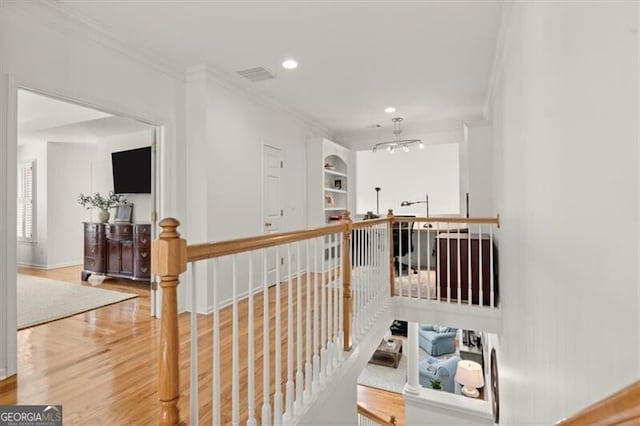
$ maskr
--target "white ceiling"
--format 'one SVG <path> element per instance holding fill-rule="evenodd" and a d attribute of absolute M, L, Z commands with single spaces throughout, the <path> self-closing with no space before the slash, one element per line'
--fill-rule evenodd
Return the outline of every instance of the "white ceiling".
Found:
<path fill-rule="evenodd" d="M 308 1 L 304 2 L 272 1 L 78 1 L 62 0 L 58 5 L 73 15 L 87 21 L 131 46 L 160 58 L 182 72 L 192 65 L 207 64 L 227 74 L 261 65 L 276 73 L 276 79 L 254 83 L 259 89 L 287 105 L 312 117 L 336 132 L 352 132 L 377 123 L 390 126 L 390 116 L 382 111 L 388 105 L 396 106 L 397 114 L 412 122 L 431 122 L 480 118 L 487 91 L 502 8 L 500 1 Z M 279 65 L 287 56 L 297 59 L 301 65 L 294 71 L 286 71 Z"/>
<path fill-rule="evenodd" d="M 40 141 L 79 143 L 94 143 L 100 138 L 149 130 L 152 126 L 124 117 L 116 116 L 93 109 L 38 94 L 25 90 L 18 90 L 18 122 L 19 144 Z"/>

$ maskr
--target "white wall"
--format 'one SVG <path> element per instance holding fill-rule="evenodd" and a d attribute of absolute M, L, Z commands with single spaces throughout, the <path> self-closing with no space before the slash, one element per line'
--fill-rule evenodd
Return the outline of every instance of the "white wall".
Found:
<path fill-rule="evenodd" d="M 72 21 L 45 4 L 33 2 L 0 2 L 0 73 L 4 74 L 0 80 L 0 145 L 0 171 L 0 199 L 8 212 L 1 216 L 2 242 L 8 245 L 0 251 L 0 296 L 0 319 L 0 377 L 16 373 L 15 260 L 16 253 L 15 232 L 15 175 L 17 154 L 16 107 L 17 88 L 21 86 L 72 99 L 105 110 L 163 125 L 165 138 L 160 154 L 163 171 L 160 199 L 160 216 L 181 216 L 184 212 L 184 205 L 177 202 L 185 188 L 182 173 L 176 166 L 184 164 L 182 151 L 176 149 L 175 142 L 183 139 L 184 111 L 184 84 L 173 73 L 150 63 L 141 52 L 131 53 L 128 48 L 114 40 L 106 39 L 86 26 Z"/>
<path fill-rule="evenodd" d="M 492 161 L 493 153 L 493 136 L 492 129 L 489 123 L 486 122 L 477 124 L 466 124 L 467 139 L 466 143 L 468 151 L 467 162 L 467 177 L 468 181 L 467 190 L 469 194 L 469 215 L 472 217 L 478 217 L 495 216 L 496 212 L 493 203 L 493 165 Z M 460 205 L 461 213 L 464 214 L 466 210 L 466 204 L 465 195 L 463 192 Z"/>
<path fill-rule="evenodd" d="M 47 168 L 46 187 L 40 193 L 46 193 L 47 202 L 46 206 L 47 225 L 46 240 L 47 259 L 46 266 L 52 268 L 77 264 L 82 264 L 84 236 L 82 222 L 88 220 L 88 211 L 77 203 L 79 193 L 89 193 L 91 161 L 95 152 L 95 147 L 91 145 L 48 142 L 47 147 Z"/>
<path fill-rule="evenodd" d="M 405 404 L 405 424 L 410 425 L 494 425 L 488 402 L 449 393 L 425 388 L 421 388 L 420 394 L 414 395 L 404 392 Z"/>
<path fill-rule="evenodd" d="M 312 137 L 325 136 L 322 131 L 303 121 L 295 115 L 260 97 L 239 82 L 225 80 L 202 65 L 189 70 L 187 87 L 188 135 L 187 180 L 193 195 L 187 201 L 189 223 L 186 236 L 197 241 L 218 241 L 263 233 L 262 186 L 262 145 L 268 144 L 282 150 L 284 165 L 281 183 L 284 196 L 283 230 L 304 229 L 306 221 L 306 140 Z M 231 298 L 231 289 L 227 280 L 221 277 L 218 298 L 223 301 Z M 208 294 L 198 309 L 211 309 L 212 294 L 203 288 L 201 294 Z M 247 290 L 246 277 L 239 276 L 239 292 Z M 198 276 L 211 278 L 211 272 L 202 271 Z M 207 280 L 202 280 L 203 287 Z"/>
<path fill-rule="evenodd" d="M 148 130 L 138 132 L 99 138 L 97 142 L 97 151 L 93 162 L 92 173 L 92 193 L 99 192 L 102 194 L 106 194 L 114 189 L 112 168 L 111 153 L 121 151 L 151 146 L 154 140 L 154 129 L 150 126 Z M 152 198 L 151 194 L 125 194 L 128 203 L 133 203 L 132 222 L 149 223 L 152 210 Z M 110 221 L 114 221 L 115 209 L 110 211 L 111 214 Z"/>
<path fill-rule="evenodd" d="M 521 2 L 513 4 L 508 25 L 506 48 L 491 105 L 494 128 L 494 199 L 502 224 L 499 235 L 501 296 L 504 321 L 500 343 L 501 424 L 535 423 L 548 425 L 612 393 L 640 377 L 638 274 L 638 61 L 638 3 Z"/>
<path fill-rule="evenodd" d="M 36 160 L 35 177 L 35 207 L 36 211 L 35 222 L 35 240 L 30 242 L 22 241 L 18 241 L 17 246 L 17 260 L 18 264 L 27 266 L 46 267 L 48 261 L 47 240 L 47 176 L 48 170 L 47 163 L 47 142 L 41 141 L 18 146 L 18 165 L 24 162 Z"/>
<path fill-rule="evenodd" d="M 400 208 L 400 203 L 405 200 L 410 201 L 425 200 L 425 195 L 429 194 L 429 215 L 459 214 L 459 156 L 458 143 L 426 145 L 423 150 L 413 149 L 407 153 L 400 151 L 392 154 L 386 151 L 373 152 L 369 150 L 356 152 L 356 210 L 359 215 L 371 211 L 376 212 L 376 196 L 375 187 L 380 187 L 380 214 L 385 215 L 388 209 L 393 209 L 395 214 L 426 216 L 425 203 Z"/>

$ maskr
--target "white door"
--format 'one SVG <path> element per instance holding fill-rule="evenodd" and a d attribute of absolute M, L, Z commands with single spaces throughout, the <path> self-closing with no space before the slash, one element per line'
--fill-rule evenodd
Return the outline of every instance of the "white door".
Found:
<path fill-rule="evenodd" d="M 284 212 L 283 208 L 282 179 L 283 162 L 282 157 L 282 150 L 265 144 L 263 147 L 263 231 L 265 234 L 278 232 L 282 231 L 282 224 Z M 283 267 L 284 253 L 280 253 L 279 259 L 276 260 L 275 249 L 269 249 L 267 253 L 267 270 L 269 283 L 275 283 L 275 270 L 276 262 L 280 262 Z M 283 270 L 280 277 L 284 276 Z"/>

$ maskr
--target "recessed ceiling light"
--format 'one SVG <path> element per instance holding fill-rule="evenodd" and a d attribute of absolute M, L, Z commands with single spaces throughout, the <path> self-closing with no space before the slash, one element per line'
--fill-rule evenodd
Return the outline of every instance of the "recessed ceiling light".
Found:
<path fill-rule="evenodd" d="M 383 110 L 387 113 L 392 113 L 396 112 L 396 108 L 392 107 L 388 107 Z"/>
<path fill-rule="evenodd" d="M 288 59 L 282 62 L 282 64 L 283 68 L 291 70 L 292 69 L 296 69 L 298 66 L 298 62 L 293 59 Z"/>

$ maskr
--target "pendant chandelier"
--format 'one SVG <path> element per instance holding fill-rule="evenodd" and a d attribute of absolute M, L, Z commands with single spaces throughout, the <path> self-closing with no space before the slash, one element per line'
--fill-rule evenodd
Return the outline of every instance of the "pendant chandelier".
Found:
<path fill-rule="evenodd" d="M 420 139 L 402 139 L 401 135 L 402 135 L 401 123 L 404 119 L 401 117 L 396 117 L 391 119 L 394 124 L 394 131 L 393 129 L 394 140 L 381 142 L 375 144 L 373 148 L 373 152 L 377 152 L 379 150 L 386 150 L 391 153 L 394 153 L 396 149 L 401 149 L 405 152 L 409 151 L 410 146 L 414 145 L 418 145 L 419 149 L 424 149 L 424 145 Z"/>

